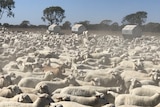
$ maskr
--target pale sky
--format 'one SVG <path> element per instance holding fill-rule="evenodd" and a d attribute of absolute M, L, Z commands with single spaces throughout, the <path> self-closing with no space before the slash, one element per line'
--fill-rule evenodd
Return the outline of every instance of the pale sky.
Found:
<path fill-rule="evenodd" d="M 72 23 L 88 20 L 92 24 L 97 24 L 101 22 L 103 20 L 111 20 L 114 22 L 118 22 L 120 25 L 122 20 L 126 15 L 140 11 L 146 11 L 148 14 L 147 22 L 145 23 L 152 22 L 160 23 L 160 12 L 159 14 L 160 6 L 160 0 L 14 0 L 15 2 L 15 7 L 13 10 L 14 14 L 15 12 L 15 17 L 13 18 L 9 18 L 4 14 L 2 20 L 1 18 L 0 23 L 19 24 L 24 20 L 28 20 L 32 24 L 37 25 L 44 24 L 48 24 L 47 22 L 43 22 L 41 18 L 43 15 L 43 10 L 48 7 L 53 6 L 59 6 L 65 10 L 65 15 L 66 17 L 61 24 L 62 24 L 66 21 L 70 21 Z"/>

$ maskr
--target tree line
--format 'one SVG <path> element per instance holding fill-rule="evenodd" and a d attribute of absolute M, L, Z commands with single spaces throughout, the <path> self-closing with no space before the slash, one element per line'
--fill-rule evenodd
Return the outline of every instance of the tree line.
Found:
<path fill-rule="evenodd" d="M 107 30 L 118 31 L 122 29 L 125 25 L 130 24 L 135 24 L 141 26 L 143 31 L 154 32 L 160 32 L 160 23 L 148 22 L 150 23 L 145 24 L 147 19 L 147 12 L 143 11 L 137 11 L 139 12 L 132 13 L 123 17 L 122 21 L 120 22 L 123 24 L 119 25 L 117 22 L 113 22 L 112 20 L 105 19 L 107 20 L 102 20 L 100 23 L 96 24 L 90 24 L 90 21 L 87 20 L 83 21 L 76 22 L 74 23 L 79 23 L 84 25 L 87 29 L 92 30 Z M 44 22 L 48 22 L 49 25 L 54 24 L 60 25 L 66 17 L 65 14 L 65 10 L 59 6 L 50 6 L 52 7 L 48 7 L 43 10 L 43 15 L 41 18 Z M 0 0 L 0 20 L 5 12 L 6 12 L 8 17 L 14 17 L 14 13 L 12 11 L 14 7 L 15 9 L 15 1 L 13 0 Z M 7 23 L 3 23 L 2 25 L 6 27 L 17 27 L 28 28 L 28 27 L 32 28 L 36 27 L 43 28 L 47 28 L 48 25 L 32 25 L 28 20 L 24 20 L 18 25 L 11 25 Z M 62 29 L 71 29 L 71 22 L 69 21 L 65 21 L 61 26 Z"/>

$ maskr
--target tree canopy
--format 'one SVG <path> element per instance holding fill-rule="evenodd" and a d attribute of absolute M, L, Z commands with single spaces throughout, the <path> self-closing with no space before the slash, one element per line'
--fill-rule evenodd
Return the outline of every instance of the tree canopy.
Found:
<path fill-rule="evenodd" d="M 14 13 L 12 11 L 13 8 L 15 8 L 14 4 L 15 6 L 15 2 L 12 0 L 0 0 L 0 20 L 5 12 L 6 12 L 8 17 L 14 17 Z"/>
<path fill-rule="evenodd" d="M 70 29 L 71 27 L 71 22 L 69 21 L 65 21 L 63 25 L 62 26 L 63 29 Z"/>
<path fill-rule="evenodd" d="M 49 7 L 43 10 L 43 15 L 42 20 L 45 21 L 47 20 L 49 23 L 50 24 L 54 24 L 52 23 L 59 25 L 59 23 L 61 23 L 65 17 L 64 12 L 65 14 L 65 10 L 58 6 L 51 6 L 53 7 Z"/>
<path fill-rule="evenodd" d="M 21 27 L 28 27 L 30 25 L 30 21 L 26 20 L 23 20 L 20 24 Z"/>
<path fill-rule="evenodd" d="M 109 25 L 112 23 L 112 20 L 102 20 L 100 23 L 100 24 Z"/>
<path fill-rule="evenodd" d="M 122 24 L 126 25 L 124 24 L 136 24 L 141 25 L 146 22 L 147 16 L 147 12 L 143 11 L 138 11 L 140 12 L 133 13 L 128 15 L 123 18 L 122 23 Z"/>

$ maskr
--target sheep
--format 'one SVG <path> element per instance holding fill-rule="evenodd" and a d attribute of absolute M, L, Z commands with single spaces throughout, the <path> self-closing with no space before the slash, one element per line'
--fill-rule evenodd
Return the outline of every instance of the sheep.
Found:
<path fill-rule="evenodd" d="M 15 95 L 14 97 L 10 98 L 0 97 L 0 102 L 7 101 L 12 101 L 24 103 L 33 103 L 33 102 L 27 94 L 22 93 L 22 94 Z"/>
<path fill-rule="evenodd" d="M 134 71 L 130 71 L 126 70 L 121 73 L 121 77 L 125 80 L 129 79 L 130 81 L 131 78 L 136 77 L 138 81 L 139 80 L 146 80 L 150 79 L 151 81 L 151 77 L 146 73 L 143 73 Z M 133 75 L 130 75 L 131 74 Z"/>
<path fill-rule="evenodd" d="M 118 86 L 122 85 L 123 82 L 119 74 L 115 72 L 116 73 L 112 72 L 109 72 L 105 71 L 107 72 L 103 71 L 96 71 L 94 72 L 89 72 L 87 73 L 85 79 L 84 77 L 84 81 L 90 81 L 95 78 L 99 78 L 101 85 L 101 86 L 110 87 Z"/>
<path fill-rule="evenodd" d="M 160 74 L 159 76 L 158 72 L 153 72 L 155 73 L 149 73 L 150 76 L 151 74 L 152 80 L 140 80 L 141 84 L 144 85 L 154 85 L 158 86 L 160 81 Z"/>
<path fill-rule="evenodd" d="M 2 88 L 1 90 L 0 88 L 0 96 L 3 97 L 10 98 L 16 95 L 21 93 L 21 92 L 20 88 L 16 85 L 10 85 L 10 86 Z"/>
<path fill-rule="evenodd" d="M 151 107 L 149 106 L 142 106 L 130 105 L 122 105 L 117 107 Z"/>
<path fill-rule="evenodd" d="M 155 106 L 160 103 L 160 99 L 159 101 L 160 97 L 160 94 L 158 93 L 154 94 L 154 95 L 150 97 L 146 96 L 139 96 L 135 95 L 125 94 L 118 95 L 115 99 L 115 106 L 117 107 L 121 105 L 129 105 L 144 106 L 151 106 L 151 107 Z"/>
<path fill-rule="evenodd" d="M 8 73 L 10 74 L 1 75 L 0 78 L 0 88 L 6 87 L 12 84 L 12 82 L 11 77 L 15 77 L 15 73 Z"/>
<path fill-rule="evenodd" d="M 93 106 L 95 107 L 100 106 L 106 104 L 107 104 L 107 98 L 106 100 L 104 94 L 100 94 L 95 96 L 87 97 L 82 96 L 78 96 L 63 94 L 59 94 L 57 95 L 53 95 L 53 99 L 54 98 L 62 99 L 62 101 L 70 101 L 79 103 L 84 105 Z"/>
<path fill-rule="evenodd" d="M 71 74 L 67 77 L 73 80 L 72 81 L 71 84 L 75 86 L 86 86 L 87 85 L 92 86 L 96 86 L 100 85 L 100 83 L 99 78 L 94 78 L 89 82 L 84 81 L 80 80 L 79 81 L 80 77 L 84 76 L 83 75 L 82 73 L 80 76 L 77 77 L 77 75 L 75 79 L 75 76 L 72 74 Z M 82 72 L 83 74 L 83 71 Z M 77 78 L 79 79 L 76 79 Z"/>
<path fill-rule="evenodd" d="M 129 84 L 124 88 L 126 88 L 125 91 L 125 93 L 129 93 L 132 89 L 139 87 L 143 86 L 142 85 L 141 82 L 139 82 L 136 78 L 132 78 L 129 82 L 131 83 L 127 83 Z M 125 83 L 125 85 L 126 85 L 126 84 Z"/>
<path fill-rule="evenodd" d="M 60 101 L 62 102 L 51 103 L 50 107 L 92 107 L 94 106 L 89 106 L 80 104 L 76 102 L 68 101 Z"/>
<path fill-rule="evenodd" d="M 138 85 L 142 84 L 140 82 L 142 80 L 151 80 L 151 77 L 146 73 L 142 73 L 134 71 L 123 71 L 120 75 L 122 79 L 124 82 L 124 87 L 126 91 L 127 94 L 129 92 L 129 88 L 131 83 L 131 80 L 134 76 L 137 81 L 137 84 L 139 82 L 140 84 Z"/>
<path fill-rule="evenodd" d="M 158 92 L 159 94 L 160 92 L 160 87 L 159 86 L 149 85 L 143 85 L 142 88 L 146 88 L 151 89 Z"/>
<path fill-rule="evenodd" d="M 94 96 L 98 94 L 99 96 L 100 93 L 94 89 L 88 88 L 81 86 L 69 86 L 64 88 L 63 87 L 60 91 L 59 89 L 61 95 L 62 94 L 67 94 L 79 96 L 83 96 L 87 97 Z"/>
<path fill-rule="evenodd" d="M 115 105 L 113 104 L 107 104 L 103 106 L 101 107 L 115 107 Z"/>
<path fill-rule="evenodd" d="M 52 72 L 46 72 L 44 78 L 40 78 L 28 77 L 23 78 L 19 81 L 18 86 L 22 87 L 26 87 L 33 88 L 40 82 L 43 81 L 48 81 L 52 79 L 53 79 L 54 75 Z"/>
<path fill-rule="evenodd" d="M 111 57 L 111 53 L 110 55 L 107 51 L 102 51 L 104 52 L 96 53 L 91 53 L 89 54 L 89 58 L 91 58 L 98 59 L 102 57 L 106 57 L 110 58 Z"/>
<path fill-rule="evenodd" d="M 53 72 L 54 76 L 57 77 L 61 77 L 63 72 L 64 74 L 65 72 L 64 66 L 66 65 L 63 64 L 57 67 L 48 66 L 44 66 L 42 69 L 42 71 L 47 72 L 49 71 Z"/>
<path fill-rule="evenodd" d="M 89 82 L 88 82 L 76 79 L 75 82 L 78 84 L 76 85 L 82 86 L 86 85 L 89 86 L 87 85 L 92 86 L 100 86 L 101 84 L 98 78 L 94 78 Z"/>
<path fill-rule="evenodd" d="M 6 102 L 8 101 L 5 101 L 0 103 L 0 107 L 45 107 L 51 105 L 49 104 L 53 102 L 53 100 L 47 95 L 49 94 L 43 94 L 39 96 L 35 102 L 31 103 L 22 103 L 10 101 Z"/>
<path fill-rule="evenodd" d="M 33 88 L 23 87 L 19 87 L 22 93 L 26 93 L 35 94 L 42 93 L 40 94 L 45 93 L 50 94 L 48 87 L 46 84 L 44 84 L 42 85 L 37 88 Z"/>
<path fill-rule="evenodd" d="M 109 98 L 110 96 L 108 93 L 108 91 L 113 91 L 114 92 L 121 93 L 121 88 L 119 87 L 108 87 L 94 86 L 71 86 L 73 87 L 69 86 L 71 87 L 66 88 L 68 87 L 63 88 L 59 88 L 55 90 L 52 94 L 61 93 L 61 90 L 63 94 L 63 90 L 70 91 L 71 90 L 72 91 L 73 90 L 74 91 L 75 89 L 75 93 L 78 94 L 83 95 L 81 96 L 86 96 L 87 95 L 88 97 L 88 94 L 85 95 L 85 93 L 89 93 L 87 92 L 88 89 L 89 90 L 102 93 L 106 95 L 107 93 L 108 98 L 111 99 L 113 98 Z M 84 89 L 85 90 L 87 90 L 85 91 L 84 91 L 84 95 L 82 92 L 78 92 L 78 89 L 80 91 Z M 69 92 L 64 92 L 67 93 Z"/>
<path fill-rule="evenodd" d="M 130 94 L 134 95 L 143 96 L 151 96 L 155 94 L 156 93 L 158 92 L 153 89 L 146 88 L 140 87 L 136 87 L 138 88 L 135 88 L 131 90 L 130 89 Z"/>
<path fill-rule="evenodd" d="M 14 78 L 11 78 L 12 82 L 12 85 L 16 85 L 14 84 L 18 85 L 19 82 L 22 78 L 23 77 L 19 75 Z"/>
<path fill-rule="evenodd" d="M 59 88 L 63 88 L 70 85 L 70 84 L 74 83 L 75 79 L 74 81 L 71 77 L 70 79 L 70 76 L 67 77 L 63 79 L 65 80 L 55 81 L 42 81 L 38 83 L 35 87 L 35 89 L 39 89 L 39 87 L 41 87 L 45 85 L 48 87 L 50 93 L 54 92 L 55 90 Z"/>

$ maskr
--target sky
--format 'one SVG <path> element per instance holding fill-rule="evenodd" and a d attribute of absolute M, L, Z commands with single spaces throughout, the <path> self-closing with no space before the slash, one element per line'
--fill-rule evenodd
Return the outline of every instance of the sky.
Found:
<path fill-rule="evenodd" d="M 14 18 L 10 18 L 6 16 L 6 14 L 5 13 L 0 21 L 0 23 L 7 23 L 12 24 L 14 25 L 19 24 L 24 20 L 28 20 L 31 24 L 36 25 L 41 25 L 48 24 L 47 22 L 43 22 L 41 18 L 43 15 L 43 10 L 48 7 L 53 6 L 59 6 L 65 10 L 65 15 L 66 17 L 61 24 L 62 24 L 66 21 L 70 21 L 72 24 L 76 22 L 85 21 L 85 20 L 90 21 L 91 24 L 98 24 L 103 20 L 112 20 L 112 22 L 117 22 L 121 24 L 122 19 L 127 15 L 138 12 L 139 11 L 144 11 L 148 13 L 147 23 L 150 22 L 160 23 L 160 12 L 157 10 L 160 10 L 160 0 L 14 0 L 15 2 L 15 7 L 13 10 L 15 16 Z"/>

